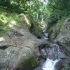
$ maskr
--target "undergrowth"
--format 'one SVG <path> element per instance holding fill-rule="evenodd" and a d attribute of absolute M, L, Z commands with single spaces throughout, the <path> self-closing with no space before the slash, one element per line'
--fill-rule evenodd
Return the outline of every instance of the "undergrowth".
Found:
<path fill-rule="evenodd" d="M 15 21 L 16 23 L 20 22 L 19 14 L 12 12 L 14 13 L 11 13 L 6 10 L 4 9 L 6 8 L 0 8 L 0 36 L 1 36 L 11 27 L 9 25 L 11 21 Z"/>

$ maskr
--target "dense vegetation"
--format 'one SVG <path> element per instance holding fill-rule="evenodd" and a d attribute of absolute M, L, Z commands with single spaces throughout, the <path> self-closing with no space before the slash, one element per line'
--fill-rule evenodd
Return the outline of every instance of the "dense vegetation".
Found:
<path fill-rule="evenodd" d="M 4 32 L 9 28 L 8 24 L 9 24 L 11 20 L 15 20 L 17 23 L 17 20 L 20 18 L 18 17 L 20 13 L 23 13 L 28 15 L 32 18 L 29 19 L 34 20 L 40 22 L 42 20 L 46 21 L 48 24 L 48 28 L 52 27 L 54 25 L 58 22 L 59 24 L 58 25 L 62 24 L 58 21 L 63 20 L 63 18 L 68 17 L 70 13 L 70 7 L 69 9 L 70 5 L 70 0 L 0 0 L 0 35 Z"/>
<path fill-rule="evenodd" d="M 49 12 L 50 15 L 49 16 L 48 22 L 50 26 L 55 23 L 59 22 L 61 20 L 66 18 L 64 17 L 66 17 L 70 16 L 69 13 L 70 15 L 70 7 L 69 9 L 70 4 L 70 0 L 49 0 L 48 6 L 47 7 L 49 8 L 47 8 Z"/>

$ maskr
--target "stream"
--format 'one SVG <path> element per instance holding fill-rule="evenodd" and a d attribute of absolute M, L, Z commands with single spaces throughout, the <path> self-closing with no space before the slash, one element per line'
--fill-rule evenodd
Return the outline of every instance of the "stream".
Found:
<path fill-rule="evenodd" d="M 65 65 L 68 65 L 70 67 L 70 58 L 69 57 L 65 55 L 66 54 L 62 52 L 60 48 L 62 46 L 60 46 L 55 43 L 45 43 L 47 44 L 43 44 L 39 45 L 40 56 L 39 57 L 40 60 L 39 61 L 38 67 L 33 70 L 64 70 L 63 67 L 64 69 Z M 46 30 L 43 30 L 43 35 L 42 33 L 41 38 L 48 40 L 49 38 L 48 37 L 48 33 L 46 33 Z M 66 68 L 65 70 L 67 70 Z M 44 28 L 43 27 L 43 29 L 44 29 Z M 69 69 L 68 70 L 70 69 L 69 67 Z"/>

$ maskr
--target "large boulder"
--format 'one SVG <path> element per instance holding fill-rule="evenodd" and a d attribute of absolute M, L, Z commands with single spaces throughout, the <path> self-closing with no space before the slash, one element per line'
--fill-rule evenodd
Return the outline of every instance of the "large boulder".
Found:
<path fill-rule="evenodd" d="M 14 26 L 15 22 L 11 22 L 10 26 L 12 27 L 1 37 L 0 38 L 0 68 L 13 68 L 14 69 L 18 67 L 20 67 L 22 62 L 24 63 L 24 61 L 29 59 L 29 58 L 34 57 L 38 54 L 36 53 L 40 54 L 38 52 L 38 45 L 40 45 L 40 44 L 45 42 L 45 40 L 41 40 L 40 38 L 40 40 L 35 37 L 35 36 L 31 34 L 28 28 L 28 26 L 24 25 L 23 27 L 20 23 L 20 25 L 15 25 Z M 5 70 L 7 69 L 3 69 Z"/>
<path fill-rule="evenodd" d="M 66 50 L 70 52 L 70 18 L 69 18 L 67 19 L 66 19 L 62 26 L 62 28 L 60 30 L 59 34 L 54 41 L 59 43 L 60 45 L 64 46 Z"/>

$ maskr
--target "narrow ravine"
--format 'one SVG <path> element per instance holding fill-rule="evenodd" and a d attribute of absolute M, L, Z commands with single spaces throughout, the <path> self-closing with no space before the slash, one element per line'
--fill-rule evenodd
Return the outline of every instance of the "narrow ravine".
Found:
<path fill-rule="evenodd" d="M 39 64 L 37 68 L 33 69 L 36 70 L 63 70 L 63 69 L 65 66 L 66 64 L 69 68 L 70 66 L 70 59 L 66 54 L 61 51 L 63 49 L 60 49 L 61 45 L 60 47 L 59 45 L 55 43 L 51 43 L 51 40 L 50 43 L 43 44 L 39 45 L 40 56 L 39 57 L 40 61 L 39 59 Z M 43 33 L 41 38 L 46 39 L 48 42 L 49 37 L 48 39 L 48 33 L 46 33 L 46 30 L 42 30 L 43 32 Z M 44 27 L 42 28 L 44 29 Z"/>

